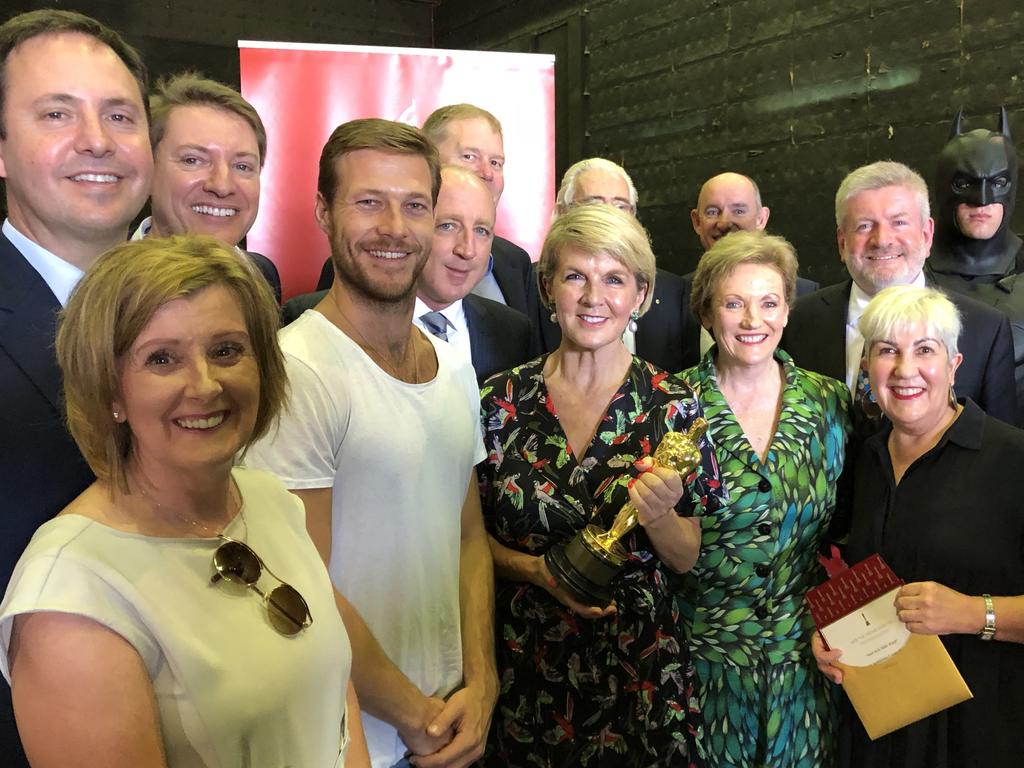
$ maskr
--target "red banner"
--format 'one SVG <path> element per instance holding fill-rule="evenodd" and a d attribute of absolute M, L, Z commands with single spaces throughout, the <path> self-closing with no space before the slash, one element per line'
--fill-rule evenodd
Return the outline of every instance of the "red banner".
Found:
<path fill-rule="evenodd" d="M 492 112 L 503 124 L 506 187 L 499 206 L 496 231 L 537 257 L 550 221 L 555 190 L 554 169 L 554 56 L 534 54 L 256 42 L 240 41 L 241 91 L 262 116 L 269 137 L 259 215 L 247 238 L 248 247 L 269 257 L 279 268 L 285 298 L 313 289 L 330 247 L 313 219 L 320 150 L 336 126 L 353 118 L 380 117 L 420 126 L 435 108 L 454 103 L 469 102 Z"/>

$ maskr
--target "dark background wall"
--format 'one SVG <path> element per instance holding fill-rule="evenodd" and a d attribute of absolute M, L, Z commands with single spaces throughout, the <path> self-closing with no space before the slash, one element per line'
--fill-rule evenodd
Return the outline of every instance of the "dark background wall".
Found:
<path fill-rule="evenodd" d="M 844 174 L 860 164 L 887 157 L 907 162 L 930 178 L 936 152 L 946 140 L 950 118 L 962 104 L 968 110 L 968 127 L 994 127 L 999 104 L 1009 107 L 1012 125 L 1024 131 L 1024 11 L 1017 0 L 593 0 L 584 3 L 543 0 L 221 0 L 214 2 L 195 0 L 80 0 L 66 5 L 111 23 L 141 48 L 156 75 L 191 66 L 231 83 L 238 83 L 237 39 L 555 52 L 558 123 L 556 155 L 558 172 L 582 157 L 601 154 L 625 165 L 641 194 L 640 217 L 650 230 L 661 264 L 680 273 L 693 269 L 700 250 L 688 220 L 702 180 L 722 170 L 736 170 L 755 177 L 772 212 L 769 228 L 795 242 L 805 275 L 830 283 L 844 274 L 835 250 L 833 195 Z M 55 3 L 9 4 L 11 13 Z M 1024 211 L 1017 210 L 1016 229 L 1024 229 Z"/>
<path fill-rule="evenodd" d="M 754 176 L 772 213 L 768 227 L 796 244 L 805 275 L 829 283 L 844 275 L 835 247 L 834 192 L 845 173 L 863 163 L 889 158 L 906 162 L 931 180 L 934 157 L 947 138 L 951 115 L 963 104 L 971 118 L 966 127 L 995 127 L 999 104 L 1008 106 L 1011 126 L 1024 130 L 1024 12 L 1018 0 L 607 0 L 560 4 L 540 1 L 446 0 L 435 13 L 438 46 L 507 49 L 544 49 L 543 35 L 574 18 L 584 55 L 578 82 L 568 84 L 583 96 L 575 113 L 565 104 L 559 128 L 578 140 L 581 152 L 568 160 L 600 154 L 625 165 L 641 194 L 641 218 L 651 232 L 660 262 L 677 272 L 691 270 L 701 250 L 688 221 L 702 180 L 724 169 Z M 1019 231 L 1024 224 L 1020 209 L 1014 219 Z"/>

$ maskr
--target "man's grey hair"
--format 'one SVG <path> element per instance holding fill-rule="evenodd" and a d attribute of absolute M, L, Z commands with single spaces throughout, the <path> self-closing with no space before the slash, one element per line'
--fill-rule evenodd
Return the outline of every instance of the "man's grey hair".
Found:
<path fill-rule="evenodd" d="M 865 191 L 871 191 L 893 186 L 906 188 L 914 193 L 921 216 L 922 226 L 930 216 L 929 198 L 927 184 L 920 174 L 904 164 L 889 160 L 876 162 L 857 168 L 846 176 L 837 190 L 835 201 L 835 213 L 837 229 L 843 227 L 847 204 L 851 198 Z"/>
<path fill-rule="evenodd" d="M 599 170 L 619 175 L 626 181 L 629 191 L 629 201 L 635 214 L 638 204 L 638 193 L 632 180 L 623 167 L 605 158 L 594 157 L 579 161 L 571 166 L 564 174 L 556 198 L 556 210 L 559 214 L 567 211 L 575 201 L 577 179 L 582 173 L 592 170 Z"/>

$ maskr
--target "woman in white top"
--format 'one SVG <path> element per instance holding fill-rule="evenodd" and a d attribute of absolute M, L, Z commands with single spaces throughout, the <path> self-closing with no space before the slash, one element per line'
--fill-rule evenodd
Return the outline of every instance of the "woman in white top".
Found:
<path fill-rule="evenodd" d="M 288 386 L 276 338 L 277 310 L 267 287 L 229 248 L 207 236 L 131 242 L 107 252 L 82 280 L 66 308 L 56 343 L 64 377 L 69 429 L 98 479 L 63 511 L 39 529 L 18 564 L 0 610 L 0 668 L 11 683 L 20 734 L 32 766 L 180 767 L 184 766 L 332 768 L 369 765 L 350 677 L 351 652 L 326 569 L 307 535 L 301 503 L 270 474 L 232 468 L 236 455 L 272 426 Z"/>

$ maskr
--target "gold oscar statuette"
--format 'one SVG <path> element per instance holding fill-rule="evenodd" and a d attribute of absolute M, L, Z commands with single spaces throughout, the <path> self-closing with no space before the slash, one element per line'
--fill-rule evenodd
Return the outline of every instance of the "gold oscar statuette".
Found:
<path fill-rule="evenodd" d="M 611 527 L 606 531 L 593 524 L 587 526 L 565 544 L 552 547 L 545 555 L 545 560 L 554 579 L 577 601 L 591 606 L 604 607 L 612 601 L 611 583 L 626 563 L 627 554 L 620 541 L 637 525 L 638 513 L 632 502 L 627 502 L 617 514 Z M 702 461 L 698 443 L 708 428 L 706 419 L 697 418 L 686 433 L 668 432 L 654 453 L 655 466 L 673 469 L 684 481 Z"/>

